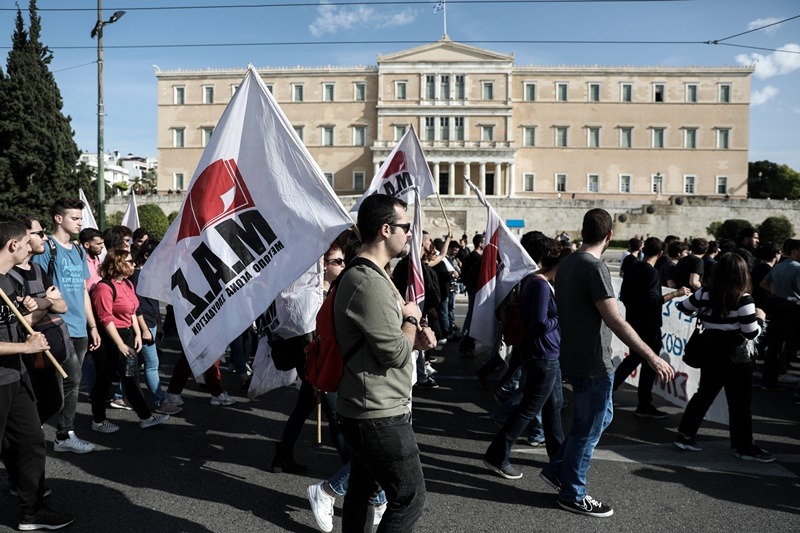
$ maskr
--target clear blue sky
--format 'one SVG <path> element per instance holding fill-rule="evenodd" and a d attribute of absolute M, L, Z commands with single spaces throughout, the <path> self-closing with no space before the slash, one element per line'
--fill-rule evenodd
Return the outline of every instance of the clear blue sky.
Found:
<path fill-rule="evenodd" d="M 376 55 L 409 48 L 417 44 L 226 46 L 195 48 L 112 48 L 121 45 L 218 44 L 283 42 L 378 41 L 435 41 L 443 35 L 443 15 L 432 13 L 435 2 L 380 5 L 380 1 L 350 6 L 337 6 L 311 0 L 103 0 L 105 20 L 118 8 L 128 11 L 119 22 L 105 28 L 105 57 L 106 149 L 141 155 L 156 155 L 157 118 L 155 64 L 162 69 L 273 66 L 374 65 Z M 618 2 L 505 3 L 500 1 L 460 4 L 452 0 L 447 6 L 447 31 L 454 41 L 546 40 L 699 41 L 721 39 L 770 22 L 800 15 L 798 0 L 709 0 Z M 615 65 L 716 66 L 754 64 L 749 160 L 768 159 L 800 170 L 800 55 L 703 44 L 539 44 L 473 43 L 492 50 L 515 54 L 517 65 Z M 39 0 L 44 43 L 52 48 L 56 57 L 51 65 L 65 101 L 64 111 L 71 116 L 80 149 L 96 151 L 96 48 L 89 34 L 97 19 L 97 0 Z M 800 18 L 788 22 L 726 41 L 726 43 L 800 51 Z M 13 30 L 14 1 L 0 0 L 0 52 L 5 58 Z M 280 3 L 304 4 L 294 7 L 200 9 L 196 6 L 231 6 L 235 4 L 271 4 Z M 185 10 L 137 10 L 132 7 L 194 6 Z M 47 9 L 84 8 L 88 11 L 51 11 Z M 27 10 L 27 0 L 18 0 Z"/>

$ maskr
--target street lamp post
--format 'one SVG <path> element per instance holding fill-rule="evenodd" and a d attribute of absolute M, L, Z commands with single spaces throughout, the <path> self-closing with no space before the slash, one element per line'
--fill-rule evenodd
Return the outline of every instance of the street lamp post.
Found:
<path fill-rule="evenodd" d="M 90 34 L 92 38 L 97 38 L 97 56 L 98 88 L 98 98 L 97 102 L 98 110 L 98 145 L 97 152 L 98 162 L 97 191 L 98 213 L 97 222 L 100 229 L 104 229 L 105 225 L 105 209 L 104 205 L 105 199 L 104 158 L 104 108 L 103 85 L 103 26 L 114 23 L 125 14 L 125 11 L 117 11 L 106 21 L 102 21 L 102 0 L 98 0 L 97 15 L 97 22 Z"/>

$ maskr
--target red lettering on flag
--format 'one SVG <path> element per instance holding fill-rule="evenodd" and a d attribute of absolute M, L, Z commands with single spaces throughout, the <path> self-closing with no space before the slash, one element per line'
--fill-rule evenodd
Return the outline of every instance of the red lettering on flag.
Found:
<path fill-rule="evenodd" d="M 407 171 L 407 165 L 404 152 L 398 150 L 395 154 L 389 165 L 387 166 L 386 171 L 383 177 L 384 179 L 388 179 L 396 174 L 400 172 Z"/>
<path fill-rule="evenodd" d="M 498 264 L 499 229 L 496 229 L 489 242 L 485 247 L 483 252 L 478 282 L 477 286 L 478 290 L 485 286 L 488 282 L 495 278 L 497 274 Z"/>

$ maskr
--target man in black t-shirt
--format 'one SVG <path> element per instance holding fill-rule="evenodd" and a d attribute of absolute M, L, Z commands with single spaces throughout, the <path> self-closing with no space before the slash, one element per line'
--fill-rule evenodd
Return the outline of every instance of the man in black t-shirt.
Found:
<path fill-rule="evenodd" d="M 690 244 L 690 254 L 680 259 L 677 265 L 676 282 L 676 287 L 688 287 L 693 293 L 701 287 L 705 273 L 703 257 L 707 251 L 709 245 L 707 240 L 702 238 L 694 238 Z"/>

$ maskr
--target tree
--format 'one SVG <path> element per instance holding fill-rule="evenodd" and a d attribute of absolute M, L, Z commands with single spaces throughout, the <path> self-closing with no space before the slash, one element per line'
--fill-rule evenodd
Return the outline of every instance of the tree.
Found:
<path fill-rule="evenodd" d="M 787 165 L 781 165 L 768 161 L 759 161 L 754 163 L 749 163 L 748 180 L 748 189 L 750 198 L 796 199 L 800 198 L 800 174 Z"/>
<path fill-rule="evenodd" d="M 785 216 L 773 216 L 766 219 L 758 227 L 760 241 L 764 243 L 769 242 L 781 246 L 785 240 L 794 237 L 794 228 L 790 221 Z"/>
<path fill-rule="evenodd" d="M 26 32 L 21 11 L 18 6 L 11 49 L 8 55 L 5 75 L 0 78 L 0 207 L 37 214 L 47 220 L 50 205 L 58 198 L 63 196 L 78 197 L 78 181 L 76 177 L 76 166 L 80 153 L 74 139 L 69 117 L 62 114 L 63 100 L 49 67 L 53 57 L 49 49 L 41 43 L 41 20 L 38 14 L 35 0 L 30 0 L 29 7 L 30 24 Z"/>
<path fill-rule="evenodd" d="M 742 229 L 748 228 L 753 226 L 749 221 L 741 219 L 728 219 L 721 223 L 716 229 L 714 235 L 717 240 L 728 239 L 736 240 L 739 234 Z M 707 228 L 711 230 L 716 222 Z"/>
<path fill-rule="evenodd" d="M 162 239 L 168 228 L 170 223 L 167 217 L 163 211 L 158 205 L 152 204 L 145 204 L 138 207 L 138 213 L 141 227 L 146 228 L 151 238 Z"/>

